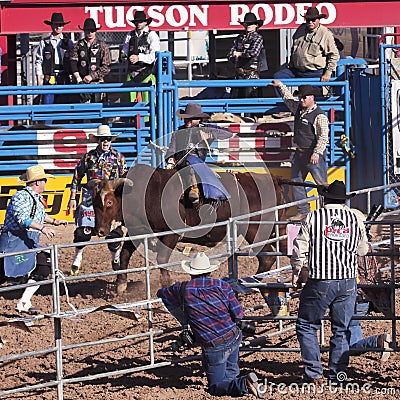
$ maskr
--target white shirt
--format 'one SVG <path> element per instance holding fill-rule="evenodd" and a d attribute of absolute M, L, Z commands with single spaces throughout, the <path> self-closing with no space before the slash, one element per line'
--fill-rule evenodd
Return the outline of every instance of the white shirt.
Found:
<path fill-rule="evenodd" d="M 49 39 L 51 44 L 55 50 L 54 57 L 54 64 L 62 64 L 62 62 L 65 50 L 60 48 L 63 37 L 62 33 L 57 40 L 51 33 L 50 37 L 51 38 L 47 37 L 41 40 L 37 49 L 35 61 L 35 65 L 36 75 L 41 77 L 43 74 L 42 64 L 43 62 L 43 53 L 45 45 L 45 40 L 47 41 Z M 72 45 L 72 40 L 71 43 Z"/>
<path fill-rule="evenodd" d="M 145 32 L 149 32 L 148 39 L 149 44 L 150 48 L 149 49 L 149 53 L 145 54 L 146 53 L 139 53 L 138 58 L 139 56 L 139 61 L 143 62 L 147 64 L 151 64 L 155 62 L 156 58 L 155 52 L 160 51 L 160 40 L 158 34 L 155 32 L 150 30 L 147 25 L 141 32 L 139 36 Z M 131 32 L 128 32 L 125 38 L 124 43 L 121 51 L 127 55 L 129 51 L 129 43 L 132 35 Z M 137 29 L 133 33 L 137 35 Z"/>

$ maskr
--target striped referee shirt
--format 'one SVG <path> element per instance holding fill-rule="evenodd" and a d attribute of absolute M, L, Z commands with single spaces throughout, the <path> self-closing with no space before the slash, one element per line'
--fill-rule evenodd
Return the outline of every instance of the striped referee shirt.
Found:
<path fill-rule="evenodd" d="M 298 270 L 305 265 L 308 256 L 309 279 L 333 280 L 355 278 L 357 277 L 358 262 L 357 257 L 365 255 L 368 251 L 367 237 L 363 221 L 345 205 L 333 204 L 328 204 L 322 208 L 309 213 L 303 223 L 299 234 L 295 240 L 291 264 L 294 270 Z"/>

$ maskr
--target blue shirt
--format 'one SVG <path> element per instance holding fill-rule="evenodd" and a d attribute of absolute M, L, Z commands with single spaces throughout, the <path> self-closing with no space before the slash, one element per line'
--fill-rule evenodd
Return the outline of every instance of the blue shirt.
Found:
<path fill-rule="evenodd" d="M 243 318 L 243 310 L 241 304 L 237 299 L 229 283 L 221 280 L 208 277 L 202 277 L 200 278 L 194 278 L 188 282 L 186 287 L 185 310 L 191 328 L 196 338 L 202 343 L 208 343 L 232 331 L 236 324 L 235 321 Z M 161 298 L 168 309 L 180 307 L 182 303 L 180 290 L 182 283 L 178 282 L 167 288 L 158 289 L 157 296 Z"/>
<path fill-rule="evenodd" d="M 33 191 L 28 185 L 24 190 L 19 191 L 13 195 L 7 207 L 3 230 L 6 231 L 15 231 L 28 229 L 33 220 L 36 222 L 43 224 L 46 215 L 45 208 L 42 202 L 42 196 Z M 32 219 L 31 216 L 32 209 L 35 202 L 36 202 L 36 210 Z"/>

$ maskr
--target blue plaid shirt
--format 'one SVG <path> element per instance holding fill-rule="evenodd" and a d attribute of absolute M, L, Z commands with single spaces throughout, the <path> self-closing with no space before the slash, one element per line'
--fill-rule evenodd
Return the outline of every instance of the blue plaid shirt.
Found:
<path fill-rule="evenodd" d="M 185 311 L 188 317 L 188 321 L 195 337 L 203 343 L 208 343 L 230 332 L 236 326 L 235 321 L 243 318 L 243 310 L 241 304 L 237 299 L 229 283 L 221 280 L 208 277 L 202 277 L 200 278 L 194 278 L 188 282 L 186 288 L 185 307 Z M 182 303 L 180 290 L 182 283 L 178 282 L 167 288 L 158 289 L 157 296 L 161 298 L 168 309 L 180 307 Z"/>
<path fill-rule="evenodd" d="M 6 231 L 17 231 L 22 229 L 24 230 L 28 229 L 33 220 L 36 222 L 43 224 L 46 215 L 45 208 L 42 202 L 42 197 L 31 189 L 29 186 L 24 189 L 19 191 L 13 195 L 7 207 L 3 230 Z M 36 201 L 36 210 L 32 219 L 31 214 L 34 203 L 33 196 Z"/>

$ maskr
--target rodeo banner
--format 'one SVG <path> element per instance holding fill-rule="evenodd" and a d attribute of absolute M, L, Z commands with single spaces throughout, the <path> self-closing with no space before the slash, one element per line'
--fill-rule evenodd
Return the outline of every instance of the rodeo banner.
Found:
<path fill-rule="evenodd" d="M 160 31 L 195 30 L 237 30 L 242 29 L 240 23 L 247 12 L 252 12 L 265 22 L 261 28 L 268 29 L 296 28 L 305 21 L 303 17 L 308 7 L 317 6 L 320 12 L 328 16 L 320 22 L 330 27 L 371 27 L 398 26 L 398 19 L 399 1 L 370 1 L 363 7 L 361 2 L 279 3 L 250 3 L 230 2 L 214 4 L 208 4 L 198 0 L 178 4 L 162 3 L 145 6 L 126 1 L 120 1 L 112 2 L 105 0 L 93 6 L 82 0 L 76 0 L 72 7 L 67 0 L 57 2 L 57 11 L 62 12 L 65 19 L 72 22 L 66 26 L 65 31 L 79 31 L 78 25 L 86 18 L 93 18 L 103 31 L 126 31 L 134 29 L 133 19 L 135 11 L 144 10 L 148 16 L 153 18 L 149 28 Z M 43 15 L 48 12 L 50 0 L 44 0 L 39 4 L 24 0 L 13 0 L 11 8 L 6 3 L 0 11 L 0 34 L 8 34 L 24 32 L 35 33 L 43 31 Z"/>

